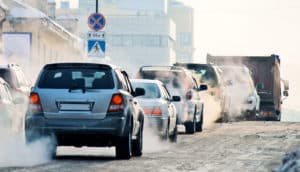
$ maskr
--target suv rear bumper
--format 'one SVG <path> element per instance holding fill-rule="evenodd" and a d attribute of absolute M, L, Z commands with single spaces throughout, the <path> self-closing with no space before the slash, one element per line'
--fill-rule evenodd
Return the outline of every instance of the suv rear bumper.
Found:
<path fill-rule="evenodd" d="M 115 145 L 119 138 L 125 137 L 128 132 L 127 124 L 127 120 L 125 116 L 111 117 L 107 117 L 103 119 L 50 119 L 43 116 L 26 116 L 25 127 L 26 140 L 30 142 L 38 138 L 45 136 L 55 136 L 58 145 L 71 146 L 111 146 Z"/>

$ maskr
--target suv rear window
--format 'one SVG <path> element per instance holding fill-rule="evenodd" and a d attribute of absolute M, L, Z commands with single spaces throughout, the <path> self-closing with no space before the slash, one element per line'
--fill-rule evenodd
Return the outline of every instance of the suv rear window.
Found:
<path fill-rule="evenodd" d="M 187 77 L 184 72 L 180 71 L 140 71 L 140 74 L 143 79 L 156 79 L 161 81 L 162 82 L 166 85 L 170 85 L 171 83 L 172 88 L 185 88 L 192 87 L 188 85 L 190 83 L 187 78 Z"/>
<path fill-rule="evenodd" d="M 0 77 L 4 79 L 9 85 L 12 85 L 12 80 L 11 82 L 9 70 L 5 69 L 0 69 Z"/>
<path fill-rule="evenodd" d="M 74 88 L 95 89 L 113 89 L 114 87 L 114 81 L 113 79 L 111 70 L 107 68 L 86 68 L 76 67 L 72 68 L 68 67 L 66 68 L 51 68 L 44 70 L 39 81 L 38 86 L 39 88 L 58 89 L 70 89 Z"/>

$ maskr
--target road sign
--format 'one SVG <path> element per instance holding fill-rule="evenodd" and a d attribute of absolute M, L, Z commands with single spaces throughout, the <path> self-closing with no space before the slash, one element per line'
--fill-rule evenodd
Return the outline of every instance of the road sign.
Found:
<path fill-rule="evenodd" d="M 91 39 L 93 40 L 88 40 L 88 57 L 92 57 L 105 58 L 106 43 L 105 40 L 95 40 Z"/>
<path fill-rule="evenodd" d="M 100 13 L 95 13 L 91 14 L 88 18 L 88 25 L 90 29 L 97 32 L 97 31 L 101 30 L 105 27 L 106 21 L 105 17 Z"/>
<path fill-rule="evenodd" d="M 105 32 L 103 31 L 93 32 L 95 31 L 89 31 L 87 37 L 89 40 L 92 39 L 97 39 L 104 40 L 105 38 Z"/>

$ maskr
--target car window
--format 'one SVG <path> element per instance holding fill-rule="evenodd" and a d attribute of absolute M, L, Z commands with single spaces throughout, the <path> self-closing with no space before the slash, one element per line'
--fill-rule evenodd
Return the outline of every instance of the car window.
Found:
<path fill-rule="evenodd" d="M 171 100 L 171 97 L 165 86 L 161 86 L 160 85 L 161 89 L 164 99 L 169 100 Z"/>
<path fill-rule="evenodd" d="M 188 89 L 186 88 L 190 87 L 190 83 L 187 78 L 186 74 L 182 71 L 176 70 L 172 71 L 141 71 L 141 77 L 144 79 L 156 79 L 171 87 L 169 88 L 181 88 Z"/>
<path fill-rule="evenodd" d="M 9 70 L 5 69 L 0 69 L 0 77 L 4 79 L 8 84 L 13 85 L 13 81 L 10 79 L 10 75 Z"/>
<path fill-rule="evenodd" d="M 48 69 L 43 72 L 38 84 L 39 89 L 40 88 L 45 88 L 64 89 L 76 88 L 99 89 L 113 89 L 114 87 L 114 82 L 111 70 L 107 68 L 85 68 L 75 67 L 71 69 L 70 68 Z"/>
<path fill-rule="evenodd" d="M 128 77 L 127 73 L 124 71 L 122 71 L 122 74 L 124 78 L 126 86 L 127 86 L 129 93 L 133 93 L 133 89 L 129 80 Z"/>
<path fill-rule="evenodd" d="M 157 85 L 158 84 L 152 83 L 146 83 L 136 82 L 132 82 L 132 85 L 134 89 L 139 88 L 144 88 L 145 90 L 145 95 L 140 97 L 146 98 L 150 98 L 148 99 L 155 98 L 160 98 L 161 96 L 159 88 Z"/>
<path fill-rule="evenodd" d="M 118 70 L 115 71 L 119 80 L 118 87 L 119 89 L 123 89 L 124 90 L 129 91 L 129 89 L 127 85 L 124 77 L 122 73 Z"/>

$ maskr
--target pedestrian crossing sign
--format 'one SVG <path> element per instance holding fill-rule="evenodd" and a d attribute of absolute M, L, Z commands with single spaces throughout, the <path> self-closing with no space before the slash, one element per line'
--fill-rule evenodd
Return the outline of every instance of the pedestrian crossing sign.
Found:
<path fill-rule="evenodd" d="M 105 40 L 88 40 L 88 57 L 92 57 L 105 58 L 106 43 Z"/>

